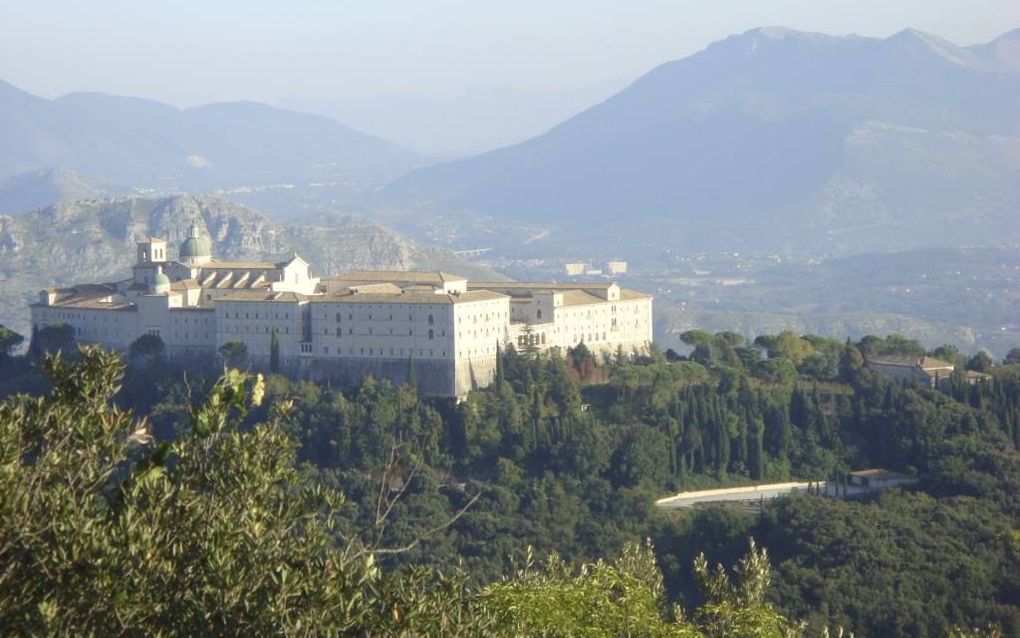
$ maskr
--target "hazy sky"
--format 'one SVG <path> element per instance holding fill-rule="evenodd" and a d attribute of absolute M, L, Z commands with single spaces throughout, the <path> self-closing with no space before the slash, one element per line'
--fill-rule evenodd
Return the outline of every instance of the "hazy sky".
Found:
<path fill-rule="evenodd" d="M 981 43 L 1020 25 L 1020 0 L 621 0 L 367 0 L 363 1 L 325 0 L 175 0 L 167 3 L 150 0 L 0 0 L 0 78 L 48 98 L 80 89 L 153 98 L 182 106 L 221 100 L 249 99 L 274 103 L 291 99 L 323 99 L 391 93 L 451 95 L 475 86 L 496 86 L 532 90 L 581 87 L 641 74 L 659 63 L 688 55 L 714 40 L 761 25 L 782 25 L 804 30 L 884 36 L 909 26 L 939 34 L 961 44 Z"/>

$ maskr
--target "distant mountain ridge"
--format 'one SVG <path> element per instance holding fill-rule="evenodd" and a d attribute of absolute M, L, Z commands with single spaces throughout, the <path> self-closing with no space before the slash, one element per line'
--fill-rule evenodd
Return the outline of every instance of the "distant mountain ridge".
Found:
<path fill-rule="evenodd" d="M 0 81 L 0 177 L 47 167 L 61 167 L 118 185 L 162 189 L 203 189 L 276 180 L 340 177 L 383 182 L 405 172 L 419 161 L 412 152 L 324 117 L 288 111 L 250 102 L 218 103 L 184 110 L 149 100 L 96 93 L 74 93 L 52 100 L 43 99 Z"/>
<path fill-rule="evenodd" d="M 0 213 L 15 213 L 31 211 L 59 202 L 73 201 L 96 198 L 106 192 L 102 186 L 75 172 L 57 168 L 46 168 L 27 171 L 4 178 L 0 178 Z"/>
<path fill-rule="evenodd" d="M 566 231 L 594 235 L 671 230 L 680 245 L 694 247 L 843 248 L 848 251 L 889 246 L 903 248 L 943 241 L 1020 238 L 1016 209 L 1020 192 L 1020 29 L 982 46 L 960 47 L 935 36 L 909 29 L 886 38 L 838 37 L 779 28 L 760 28 L 715 43 L 693 56 L 658 66 L 618 94 L 531 140 L 468 159 L 419 169 L 386 188 L 390 196 L 435 203 L 505 219 L 545 221 Z"/>

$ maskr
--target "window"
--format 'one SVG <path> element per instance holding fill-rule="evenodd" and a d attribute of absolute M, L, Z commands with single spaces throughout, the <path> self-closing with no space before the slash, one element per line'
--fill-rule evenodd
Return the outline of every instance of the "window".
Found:
<path fill-rule="evenodd" d="M 429 314 L 427 320 L 428 321 L 428 325 L 434 325 L 434 316 L 431 314 Z"/>
<path fill-rule="evenodd" d="M 342 329 L 339 327 L 337 327 L 336 330 L 336 335 L 337 337 L 341 337 L 342 333 Z"/>
<path fill-rule="evenodd" d="M 429 340 L 433 340 L 434 338 L 434 330 L 429 328 L 428 335 Z"/>

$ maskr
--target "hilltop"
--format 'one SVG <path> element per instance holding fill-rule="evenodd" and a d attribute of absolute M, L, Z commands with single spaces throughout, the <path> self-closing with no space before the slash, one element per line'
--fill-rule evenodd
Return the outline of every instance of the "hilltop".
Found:
<path fill-rule="evenodd" d="M 328 118 L 279 109 L 253 102 L 216 103 L 183 110 L 150 100 L 88 92 L 69 94 L 50 101 L 0 82 L 0 176 L 54 166 L 83 173 L 120 186 L 153 188 L 161 191 L 207 189 L 278 180 L 336 178 L 369 183 L 393 179 L 419 162 L 413 153 L 394 144 L 360 132 Z"/>

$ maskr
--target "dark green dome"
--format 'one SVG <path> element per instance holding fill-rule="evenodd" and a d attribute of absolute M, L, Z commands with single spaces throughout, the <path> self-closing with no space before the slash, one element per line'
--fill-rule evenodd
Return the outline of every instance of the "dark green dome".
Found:
<path fill-rule="evenodd" d="M 203 238 L 192 236 L 187 239 L 180 245 L 179 256 L 182 259 L 188 258 L 207 257 L 211 255 L 209 243 Z"/>

